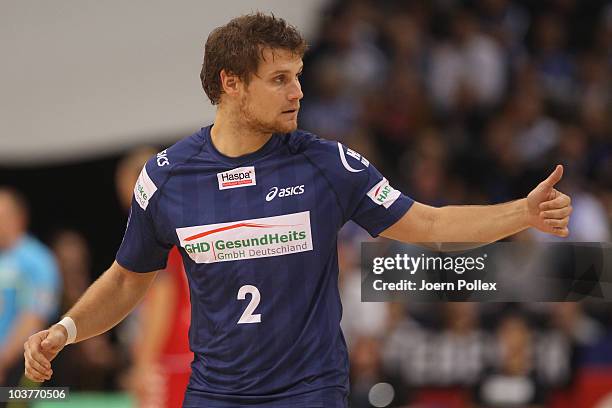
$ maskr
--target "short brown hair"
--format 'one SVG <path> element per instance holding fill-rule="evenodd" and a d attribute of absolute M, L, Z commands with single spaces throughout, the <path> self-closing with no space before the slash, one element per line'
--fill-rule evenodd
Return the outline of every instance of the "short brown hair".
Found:
<path fill-rule="evenodd" d="M 200 76 L 205 93 L 214 105 L 219 103 L 223 91 L 220 79 L 221 70 L 236 75 L 243 81 L 248 84 L 251 75 L 257 72 L 263 49 L 284 49 L 302 57 L 307 47 L 305 40 L 294 26 L 287 24 L 283 18 L 259 13 L 245 15 L 235 18 L 225 25 L 214 29 L 206 41 L 203 65 Z"/>

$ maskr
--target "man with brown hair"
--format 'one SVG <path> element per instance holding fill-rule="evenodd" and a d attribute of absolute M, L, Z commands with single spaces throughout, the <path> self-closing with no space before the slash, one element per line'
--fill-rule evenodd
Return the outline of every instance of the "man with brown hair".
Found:
<path fill-rule="evenodd" d="M 192 311 L 190 342 L 195 355 L 184 407 L 346 407 L 348 391 L 348 355 L 340 325 L 342 309 L 338 292 L 337 232 L 349 220 L 354 220 L 373 236 L 380 235 L 406 242 L 492 242 L 532 226 L 560 237 L 568 235 L 569 198 L 553 188 L 563 172 L 560 166 L 524 199 L 494 206 L 457 206 L 437 208 L 417 203 L 391 187 L 388 182 L 360 153 L 297 129 L 297 116 L 302 95 L 299 79 L 306 44 L 296 29 L 281 19 L 259 13 L 240 17 L 213 31 L 206 42 L 202 79 L 203 87 L 213 104 L 218 104 L 214 125 L 204 128 L 150 159 L 137 179 L 128 227 L 114 264 L 96 281 L 59 324 L 32 336 L 25 345 L 28 376 L 40 382 L 51 377 L 51 361 L 66 344 L 95 336 L 117 324 L 139 302 L 158 270 L 164 267 L 169 249 L 175 244 L 180 250 L 190 284 Z"/>

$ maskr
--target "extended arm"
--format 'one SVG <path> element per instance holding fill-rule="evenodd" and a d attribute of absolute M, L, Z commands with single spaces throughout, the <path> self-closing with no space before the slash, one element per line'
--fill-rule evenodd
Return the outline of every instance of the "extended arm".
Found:
<path fill-rule="evenodd" d="M 419 243 L 488 243 L 493 242 L 531 227 L 536 228 L 544 232 L 566 238 L 569 232 L 567 227 L 572 210 L 570 198 L 553 187 L 561 178 L 564 169 L 558 165 L 554 172 L 534 189 L 526 198 L 498 205 L 470 206 L 450 206 L 437 208 L 418 203 L 414 203 L 410 210 L 396 223 L 383 232 L 382 236 L 404 242 Z"/>
<path fill-rule="evenodd" d="M 419 203 L 415 203 L 402 219 L 382 233 L 382 236 L 404 242 L 423 243 L 489 243 L 519 232 L 529 227 L 525 199 L 497 205 L 471 206 L 449 206 L 438 208 Z"/>
<path fill-rule="evenodd" d="M 66 315 L 72 318 L 77 328 L 77 337 L 75 341 L 81 341 L 105 332 L 120 322 L 137 304 L 142 298 L 156 275 L 156 272 L 146 273 L 134 273 L 124 268 L 115 262 L 102 276 L 91 285 L 85 293 Z M 59 352 L 65 346 L 68 336 L 66 329 L 62 326 L 57 324 L 46 330 L 42 331 L 31 336 L 25 344 L 26 374 L 30 379 L 40 382 L 50 378 L 52 373 L 50 362 Z"/>

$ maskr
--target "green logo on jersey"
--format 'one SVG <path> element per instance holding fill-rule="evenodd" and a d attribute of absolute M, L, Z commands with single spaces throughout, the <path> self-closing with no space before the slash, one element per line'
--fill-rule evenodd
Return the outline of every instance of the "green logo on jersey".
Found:
<path fill-rule="evenodd" d="M 379 193 L 376 197 L 376 200 L 380 202 L 380 203 L 384 203 L 390 193 L 391 193 L 392 189 L 390 185 L 386 185 Z"/>

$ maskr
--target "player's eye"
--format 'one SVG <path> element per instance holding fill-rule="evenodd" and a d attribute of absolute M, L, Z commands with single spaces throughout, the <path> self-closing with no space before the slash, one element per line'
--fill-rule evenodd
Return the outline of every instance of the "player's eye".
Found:
<path fill-rule="evenodd" d="M 285 81 L 285 77 L 284 75 L 280 75 L 274 78 L 274 82 L 278 84 L 283 84 Z"/>

